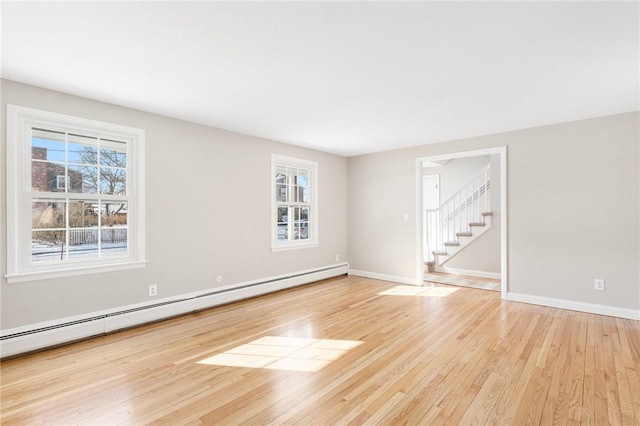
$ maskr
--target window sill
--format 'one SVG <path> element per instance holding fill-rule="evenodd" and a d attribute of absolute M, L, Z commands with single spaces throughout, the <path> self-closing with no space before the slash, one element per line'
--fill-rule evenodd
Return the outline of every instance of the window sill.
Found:
<path fill-rule="evenodd" d="M 285 251 L 289 250 L 309 248 L 318 247 L 320 243 L 316 242 L 311 242 L 307 243 L 295 243 L 284 245 L 272 245 L 271 250 L 272 252 Z"/>
<path fill-rule="evenodd" d="M 147 260 L 142 261 L 131 261 L 119 263 L 114 263 L 106 265 L 96 265 L 52 270 L 18 273 L 5 275 L 8 284 L 15 283 L 58 278 L 91 274 L 124 270 L 141 268 L 146 266 Z"/>

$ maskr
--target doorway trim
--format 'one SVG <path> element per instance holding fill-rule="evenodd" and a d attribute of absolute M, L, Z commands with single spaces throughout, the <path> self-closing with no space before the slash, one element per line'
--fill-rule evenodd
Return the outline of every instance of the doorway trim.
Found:
<path fill-rule="evenodd" d="M 422 163 L 425 161 L 438 161 L 472 157 L 497 154 L 500 158 L 500 180 L 501 184 L 500 199 L 501 213 L 500 211 L 501 246 L 501 299 L 507 300 L 508 284 L 508 226 L 507 222 L 508 214 L 507 210 L 508 206 L 507 197 L 507 146 L 496 147 L 456 152 L 444 154 L 425 156 L 416 158 L 416 215 L 417 222 L 416 243 L 416 251 L 417 255 L 416 262 L 417 282 L 422 283 L 424 278 L 424 266 L 423 261 L 424 257 L 422 236 L 424 231 L 423 226 L 423 213 L 422 208 L 423 204 L 422 171 Z"/>

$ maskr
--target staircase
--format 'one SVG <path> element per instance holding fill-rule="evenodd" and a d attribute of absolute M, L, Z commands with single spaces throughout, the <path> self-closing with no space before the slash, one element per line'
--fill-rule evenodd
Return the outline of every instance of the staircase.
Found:
<path fill-rule="evenodd" d="M 492 215 L 490 201 L 491 185 L 490 163 L 437 208 L 425 210 L 423 219 L 424 263 L 427 268 L 426 272 L 432 272 L 439 266 L 443 266 L 474 241 L 491 228 Z"/>

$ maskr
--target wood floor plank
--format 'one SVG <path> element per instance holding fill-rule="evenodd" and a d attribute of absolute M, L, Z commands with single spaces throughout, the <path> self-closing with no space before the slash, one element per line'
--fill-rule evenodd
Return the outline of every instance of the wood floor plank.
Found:
<path fill-rule="evenodd" d="M 640 322 L 504 301 L 497 292 L 443 285 L 421 288 L 358 277 L 341 277 L 224 306 L 0 362 L 0 421 L 1 425 L 60 424 L 222 424 L 226 425 L 281 424 L 316 425 L 377 424 L 499 424 L 640 425 Z"/>

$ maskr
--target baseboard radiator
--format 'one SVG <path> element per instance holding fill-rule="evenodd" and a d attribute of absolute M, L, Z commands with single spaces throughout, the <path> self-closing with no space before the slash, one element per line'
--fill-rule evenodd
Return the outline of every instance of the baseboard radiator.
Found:
<path fill-rule="evenodd" d="M 234 286 L 213 289 L 155 301 L 145 304 L 132 305 L 113 310 L 105 311 L 27 326 L 4 330 L 0 336 L 0 359 L 66 343 L 97 336 L 140 325 L 218 306 L 338 276 L 348 274 L 348 263 L 334 265 L 241 283 Z"/>

